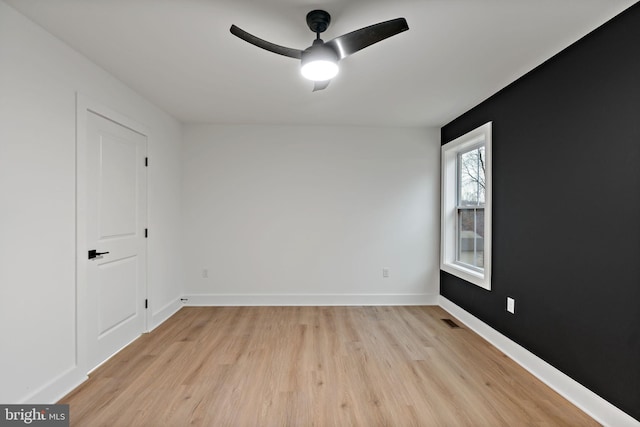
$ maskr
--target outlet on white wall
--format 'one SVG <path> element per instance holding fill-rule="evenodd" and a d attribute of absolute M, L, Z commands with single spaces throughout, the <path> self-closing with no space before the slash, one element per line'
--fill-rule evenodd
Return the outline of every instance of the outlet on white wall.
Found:
<path fill-rule="evenodd" d="M 206 268 L 202 270 L 202 278 L 208 278 L 209 276 L 208 268 L 207 270 Z"/>
<path fill-rule="evenodd" d="M 389 269 L 387 268 L 383 268 L 382 270 L 382 274 L 383 278 L 388 278 L 389 276 Z"/>
<path fill-rule="evenodd" d="M 509 313 L 514 314 L 515 312 L 515 301 L 513 298 L 509 297 L 507 297 L 507 306 L 506 308 Z"/>

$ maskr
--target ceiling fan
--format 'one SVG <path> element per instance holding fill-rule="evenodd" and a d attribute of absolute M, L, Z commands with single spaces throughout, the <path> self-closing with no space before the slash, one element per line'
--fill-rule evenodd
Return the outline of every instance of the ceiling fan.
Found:
<path fill-rule="evenodd" d="M 329 27 L 331 19 L 330 14 L 323 10 L 313 10 L 306 15 L 306 22 L 312 32 L 316 33 L 316 38 L 311 46 L 304 50 L 299 50 L 278 45 L 259 38 L 245 31 L 234 25 L 230 27 L 230 32 L 236 36 L 256 46 L 274 53 L 301 60 L 301 72 L 304 77 L 315 82 L 313 91 L 325 89 L 331 80 L 339 72 L 338 61 L 364 48 L 409 29 L 407 22 L 403 17 L 379 23 L 359 29 L 335 38 L 325 43 L 319 36 Z"/>

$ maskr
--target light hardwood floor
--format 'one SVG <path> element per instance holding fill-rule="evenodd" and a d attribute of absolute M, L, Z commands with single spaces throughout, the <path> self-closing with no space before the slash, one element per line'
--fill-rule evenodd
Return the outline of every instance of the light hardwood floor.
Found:
<path fill-rule="evenodd" d="M 589 426 L 598 424 L 459 322 L 439 307 L 185 307 L 151 333 L 141 337 L 91 374 L 90 379 L 59 402 L 70 404 L 71 425 L 76 426 L 337 426 L 491 426 Z M 440 319 L 455 320 L 462 327 L 453 329 Z"/>

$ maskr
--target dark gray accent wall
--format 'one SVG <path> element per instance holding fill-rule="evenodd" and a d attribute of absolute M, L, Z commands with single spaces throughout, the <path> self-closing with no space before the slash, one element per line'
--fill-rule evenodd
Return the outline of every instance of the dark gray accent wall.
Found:
<path fill-rule="evenodd" d="M 441 129 L 442 141 L 446 143 L 489 121 L 493 122 L 493 262 L 492 291 L 487 291 L 441 271 L 441 294 L 635 418 L 640 420 L 640 2 Z M 506 296 L 516 299 L 516 315 L 506 313 Z"/>

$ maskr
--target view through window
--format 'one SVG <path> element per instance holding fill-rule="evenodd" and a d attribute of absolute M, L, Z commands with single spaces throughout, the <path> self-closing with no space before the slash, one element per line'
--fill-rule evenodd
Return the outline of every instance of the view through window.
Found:
<path fill-rule="evenodd" d="M 456 261 L 471 267 L 480 269 L 484 268 L 484 217 L 485 195 L 485 145 L 480 145 L 468 151 L 459 153 L 457 159 L 458 178 L 457 183 L 457 252 Z"/>

